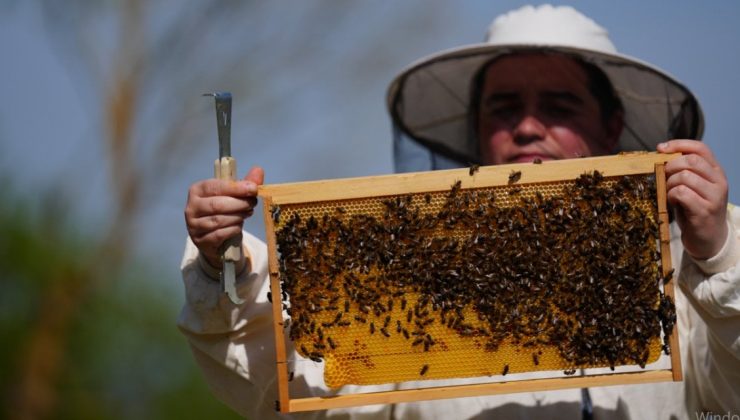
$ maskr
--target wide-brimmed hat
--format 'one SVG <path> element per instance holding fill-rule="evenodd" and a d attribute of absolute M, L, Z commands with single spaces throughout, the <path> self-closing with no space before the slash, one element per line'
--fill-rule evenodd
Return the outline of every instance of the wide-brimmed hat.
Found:
<path fill-rule="evenodd" d="M 702 112 L 698 101 L 688 88 L 664 71 L 634 58 L 618 53 L 604 28 L 572 8 L 545 5 L 537 7 L 527 6 L 500 16 L 489 27 L 486 42 L 464 46 L 440 52 L 417 61 L 401 72 L 389 86 L 387 104 L 394 123 L 400 131 L 435 152 L 463 163 L 479 161 L 478 141 L 470 127 L 471 90 L 474 77 L 482 66 L 501 55 L 525 52 L 563 53 L 595 65 L 608 77 L 624 108 L 624 126 L 618 147 L 620 151 L 653 150 L 659 142 L 672 138 L 701 139 L 704 125 Z"/>

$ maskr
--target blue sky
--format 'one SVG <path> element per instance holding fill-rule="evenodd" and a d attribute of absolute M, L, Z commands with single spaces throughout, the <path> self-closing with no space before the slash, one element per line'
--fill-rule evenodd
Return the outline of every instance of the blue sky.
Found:
<path fill-rule="evenodd" d="M 480 41 L 493 16 L 524 4 L 516 1 L 414 1 L 399 5 L 391 0 L 356 6 L 362 10 L 347 17 L 348 21 L 331 27 L 311 27 L 304 33 L 290 32 L 290 37 L 260 51 L 277 54 L 284 43 L 306 43 L 316 54 L 305 66 L 281 72 L 282 79 L 264 81 L 275 89 L 291 85 L 290 81 L 301 80 L 301 88 L 275 97 L 269 116 L 234 121 L 233 150 L 242 172 L 255 163 L 265 167 L 269 183 L 380 174 L 392 172 L 390 130 L 384 99 L 386 86 L 399 70 L 418 58 L 443 49 Z M 87 99 L 92 88 L 81 84 L 50 41 L 35 6 L 16 1 L 16 6 L 0 9 L 0 77 L 3 95 L 0 104 L 0 173 L 14 175 L 14 182 L 30 197 L 49 186 L 57 188 L 62 177 L 79 202 L 79 213 L 88 228 L 104 218 L 107 211 L 104 154 L 99 137 L 101 128 Z M 569 3 L 608 29 L 613 42 L 622 53 L 637 57 L 669 72 L 693 90 L 702 103 L 706 120 L 705 138 L 723 166 L 730 182 L 730 201 L 740 204 L 740 173 L 735 125 L 740 103 L 740 24 L 740 1 L 611 2 L 577 1 Z M 217 153 L 213 112 L 210 103 L 196 119 L 212 136 L 181 166 L 160 196 L 154 198 L 139 228 L 139 247 L 142 254 L 154 256 L 176 272 L 185 233 L 182 211 L 188 185 L 198 179 L 211 177 L 213 159 Z M 382 54 L 366 49 L 363 39 L 387 31 L 402 34 L 396 41 L 383 44 Z M 263 237 L 261 218 L 257 216 L 247 222 L 247 229 Z M 235 97 L 233 106 L 259 108 L 265 104 L 250 102 L 250 98 Z M 317 31 L 329 31 L 320 45 L 310 43 Z M 402 13 L 409 16 L 402 26 L 388 17 Z M 283 25 L 283 16 L 275 15 L 275 25 Z M 172 7 L 184 7 L 178 1 Z"/>

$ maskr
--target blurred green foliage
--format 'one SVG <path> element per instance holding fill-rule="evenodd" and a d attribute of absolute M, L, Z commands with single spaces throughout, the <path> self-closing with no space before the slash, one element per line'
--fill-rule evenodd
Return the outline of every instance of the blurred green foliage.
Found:
<path fill-rule="evenodd" d="M 99 239 L 86 236 L 74 228 L 80 222 L 72 220 L 59 197 L 43 200 L 44 205 L 33 205 L 10 190 L 0 203 L 0 272 L 3 279 L 0 294 L 0 392 L 4 406 L 0 418 L 16 418 L 19 388 L 34 370 L 27 362 L 27 351 L 35 333 L 44 328 L 44 312 L 54 314 L 54 308 L 45 308 L 45 296 L 55 282 L 80 282 L 76 289 L 85 296 L 77 296 L 72 314 L 56 349 L 48 349 L 50 354 L 60 354 L 56 373 L 48 377 L 54 382 L 47 385 L 52 394 L 51 417 L 63 419 L 171 419 L 236 418 L 235 414 L 215 399 L 206 387 L 192 359 L 185 340 L 176 329 L 175 322 L 181 300 L 163 278 L 179 281 L 177 270 L 160 271 L 152 262 L 126 260 L 120 270 L 99 266 Z M 24 401 L 34 401 L 34 395 Z"/>

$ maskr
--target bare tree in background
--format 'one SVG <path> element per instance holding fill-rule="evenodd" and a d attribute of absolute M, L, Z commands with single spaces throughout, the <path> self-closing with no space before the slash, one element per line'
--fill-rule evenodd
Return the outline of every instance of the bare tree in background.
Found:
<path fill-rule="evenodd" d="M 199 95 L 213 90 L 228 90 L 247 104 L 235 118 L 259 118 L 275 111 L 276 103 L 287 96 L 296 95 L 312 80 L 299 69 L 318 60 L 340 56 L 344 66 L 357 66 L 357 78 L 366 77 L 371 70 L 362 55 L 342 55 L 352 46 L 333 46 L 338 33 L 351 34 L 376 63 L 383 61 L 389 36 L 388 27 L 407 28 L 407 20 L 423 21 L 425 15 L 414 7 L 397 7 L 387 17 L 381 9 L 374 18 L 386 22 L 384 30 L 373 28 L 351 29 L 357 22 L 367 18 L 373 5 L 357 6 L 344 2 L 327 1 L 282 3 L 228 0 L 191 2 L 130 0 L 126 1 L 71 0 L 63 2 L 40 1 L 50 40 L 70 69 L 100 137 L 90 141 L 102 143 L 105 154 L 89 176 L 107 176 L 109 188 L 106 200 L 111 210 L 104 230 L 99 233 L 100 245 L 85 269 L 70 273 L 60 273 L 43 291 L 29 338 L 24 344 L 24 354 L 11 403 L 11 416 L 20 419 L 49 417 L 59 403 L 55 387 L 62 375 L 69 331 L 83 302 L 113 277 L 108 274 L 122 268 L 139 238 L 131 237 L 138 222 L 170 183 L 179 168 L 206 145 L 215 152 L 216 143 L 204 145 L 204 139 L 216 137 L 212 102 Z M 209 124 L 204 128 L 202 121 L 207 112 Z M 199 156 L 198 165 L 209 165 Z M 284 76 L 279 87 L 274 82 Z"/>
<path fill-rule="evenodd" d="M 170 164 L 184 151 L 189 149 L 202 133 L 192 130 L 189 122 L 199 107 L 195 100 L 201 100 L 192 88 L 222 85 L 240 86 L 236 81 L 247 59 L 246 52 L 235 54 L 213 48 L 204 34 L 220 28 L 224 39 L 234 36 L 233 19 L 253 11 L 254 7 L 242 2 L 198 2 L 188 9 L 173 10 L 166 22 L 155 22 L 157 8 L 164 9 L 167 4 L 139 1 L 103 2 L 81 1 L 43 2 L 42 7 L 52 41 L 62 48 L 61 56 L 71 65 L 93 117 L 102 123 L 101 138 L 107 154 L 93 173 L 108 175 L 112 213 L 105 232 L 100 232 L 101 244 L 99 254 L 91 258 L 89 270 L 69 278 L 64 277 L 51 281 L 43 293 L 35 326 L 28 342 L 11 414 L 18 419 L 49 417 L 57 403 L 55 387 L 63 365 L 68 331 L 78 309 L 94 287 L 100 286 L 125 260 L 132 241 L 130 234 L 137 218 L 146 207 L 144 200 L 166 185 Z"/>

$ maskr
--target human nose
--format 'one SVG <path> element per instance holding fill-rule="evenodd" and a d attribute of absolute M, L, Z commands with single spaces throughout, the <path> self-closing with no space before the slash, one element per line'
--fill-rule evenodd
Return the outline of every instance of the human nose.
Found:
<path fill-rule="evenodd" d="M 544 138 L 545 136 L 546 128 L 542 121 L 532 114 L 527 114 L 522 117 L 516 125 L 514 129 L 514 137 L 517 142 L 523 143 L 527 143 Z"/>

